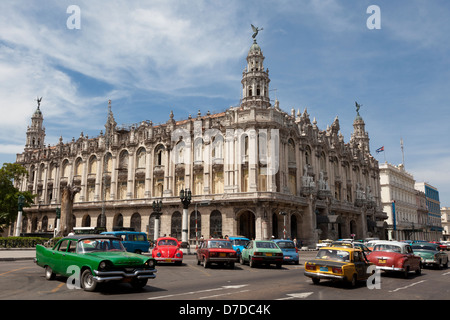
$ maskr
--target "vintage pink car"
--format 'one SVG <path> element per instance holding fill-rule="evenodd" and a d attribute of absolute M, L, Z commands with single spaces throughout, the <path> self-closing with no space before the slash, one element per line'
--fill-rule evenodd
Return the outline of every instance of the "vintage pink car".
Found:
<path fill-rule="evenodd" d="M 372 252 L 367 257 L 368 260 L 376 265 L 377 269 L 385 271 L 391 271 L 402 272 L 405 278 L 407 278 L 410 272 L 416 272 L 416 274 L 421 274 L 422 265 L 421 264 L 421 257 L 414 255 L 412 247 L 407 243 L 392 241 L 380 241 L 375 244 Z"/>
<path fill-rule="evenodd" d="M 180 248 L 178 240 L 176 238 L 168 237 L 162 237 L 157 239 L 155 246 L 152 251 L 152 256 L 158 263 L 161 262 L 174 263 L 181 266 L 183 258 L 183 253 Z"/>

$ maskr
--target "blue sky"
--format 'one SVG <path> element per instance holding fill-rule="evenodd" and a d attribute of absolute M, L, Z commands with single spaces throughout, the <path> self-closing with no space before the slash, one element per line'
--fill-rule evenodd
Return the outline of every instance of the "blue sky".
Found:
<path fill-rule="evenodd" d="M 307 109 L 310 116 L 317 119 L 319 128 L 323 130 L 338 116 L 345 141 L 349 141 L 355 114 L 355 100 L 362 104 L 360 112 L 369 133 L 372 154 L 381 162 L 385 161 L 397 165 L 402 161 L 400 138 L 404 141 L 405 168 L 419 182 L 426 181 L 440 190 L 441 206 L 450 206 L 450 107 L 450 23 L 450 2 L 446 0 L 316 0 L 202 1 L 198 0 L 102 1 L 49 0 L 44 2 L 27 0 L 4 1 L 0 4 L 0 162 L 15 162 L 15 154 L 23 151 L 26 129 L 36 108 L 36 96 L 43 97 L 41 105 L 46 129 L 46 144 L 55 145 L 61 135 L 65 143 L 80 135 L 97 136 L 104 128 L 109 98 L 118 124 L 130 124 L 148 120 L 158 123 L 166 122 L 172 109 L 177 121 L 200 112 L 219 112 L 238 104 L 241 94 L 241 78 L 247 52 L 252 43 L 250 23 L 265 29 L 258 34 L 258 41 L 266 58 L 264 67 L 269 68 L 271 99 L 277 98 L 285 111 Z M 381 15 L 381 29 L 368 30 L 366 22 L 372 16 L 366 12 L 369 5 L 378 5 Z M 80 29 L 67 29 L 67 21 L 72 15 L 66 10 L 71 4 L 80 7 Z M 376 154 L 375 149 L 385 146 L 385 153 Z"/>

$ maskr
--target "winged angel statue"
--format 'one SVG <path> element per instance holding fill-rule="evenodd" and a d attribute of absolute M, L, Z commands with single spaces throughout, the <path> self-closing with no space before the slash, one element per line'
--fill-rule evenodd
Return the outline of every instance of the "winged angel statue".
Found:
<path fill-rule="evenodd" d="M 260 28 L 256 27 L 252 24 L 251 25 L 252 29 L 254 33 L 252 36 L 253 39 L 255 39 L 258 33 L 258 32 L 263 30 L 263 28 L 259 29 Z"/>

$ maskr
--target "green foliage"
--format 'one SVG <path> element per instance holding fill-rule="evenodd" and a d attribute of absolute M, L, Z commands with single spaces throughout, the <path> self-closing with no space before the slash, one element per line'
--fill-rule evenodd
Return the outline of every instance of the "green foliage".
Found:
<path fill-rule="evenodd" d="M 11 224 L 17 219 L 18 209 L 18 199 L 21 194 L 25 199 L 24 207 L 29 207 L 33 202 L 35 195 L 28 191 L 20 192 L 14 185 L 15 181 L 19 182 L 28 176 L 27 170 L 19 164 L 15 163 L 4 163 L 0 171 L 0 231 Z"/>
<path fill-rule="evenodd" d="M 47 238 L 35 237 L 0 237 L 0 248 L 30 248 L 34 247 L 38 244 L 42 244 L 42 245 L 49 241 L 49 239 Z"/>

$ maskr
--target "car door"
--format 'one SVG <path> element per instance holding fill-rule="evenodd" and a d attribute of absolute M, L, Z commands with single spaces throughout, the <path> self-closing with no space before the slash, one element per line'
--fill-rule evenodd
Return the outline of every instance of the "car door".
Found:
<path fill-rule="evenodd" d="M 249 261 L 252 249 L 253 249 L 253 241 L 249 241 L 249 242 L 245 248 L 244 249 L 242 253 L 242 257 L 244 261 Z"/>
<path fill-rule="evenodd" d="M 65 256 L 70 240 L 69 239 L 65 239 L 61 241 L 60 242 L 52 253 L 53 257 L 52 260 L 53 266 L 51 266 L 52 270 L 56 273 L 61 274 L 65 274 L 66 270 L 63 265 Z"/>
<path fill-rule="evenodd" d="M 357 275 L 358 279 L 365 279 L 367 276 L 367 270 L 368 264 L 364 261 L 364 257 L 362 256 L 362 252 L 358 251 L 354 251 L 354 262 L 355 268 Z"/>
<path fill-rule="evenodd" d="M 67 247 L 66 252 L 61 252 L 61 267 L 64 272 L 60 273 L 65 275 L 68 276 L 72 275 L 74 271 L 80 271 L 79 268 L 80 268 L 78 256 L 76 249 L 77 249 L 77 243 L 79 243 L 75 240 L 70 240 Z"/>

